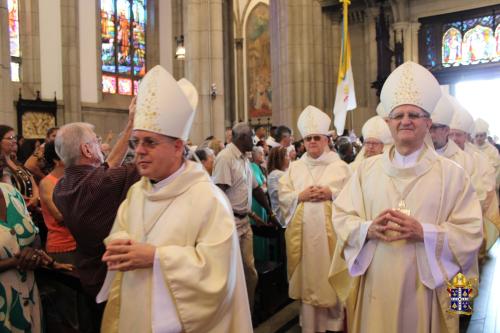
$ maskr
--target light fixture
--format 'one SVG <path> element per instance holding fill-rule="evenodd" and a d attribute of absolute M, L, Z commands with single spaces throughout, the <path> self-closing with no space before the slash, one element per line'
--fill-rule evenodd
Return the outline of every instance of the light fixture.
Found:
<path fill-rule="evenodd" d="M 178 36 L 180 37 L 175 37 L 175 38 L 177 45 L 176 51 L 175 54 L 175 58 L 178 59 L 182 60 L 185 59 L 186 51 L 184 45 L 184 36 L 182 35 Z"/>

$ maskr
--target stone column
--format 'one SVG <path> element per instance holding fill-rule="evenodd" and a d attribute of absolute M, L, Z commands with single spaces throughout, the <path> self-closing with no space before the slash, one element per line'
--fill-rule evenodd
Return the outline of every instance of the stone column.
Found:
<path fill-rule="evenodd" d="M 236 111 L 236 118 L 235 118 L 237 122 L 245 120 L 245 105 L 244 80 L 243 52 L 243 38 L 241 35 L 241 31 L 239 31 L 239 35 L 234 41 L 235 48 L 236 68 L 236 75 L 238 79 L 236 83 L 236 96 L 238 96 L 237 100 Z"/>
<path fill-rule="evenodd" d="M 413 61 L 418 63 L 418 32 L 421 24 L 417 22 L 401 21 L 399 22 L 393 23 L 392 28 L 395 33 L 396 41 L 400 42 L 403 41 L 404 43 L 404 61 Z"/>
<path fill-rule="evenodd" d="M 364 104 L 360 110 L 354 110 L 354 122 L 353 127 L 355 130 L 357 135 L 361 135 L 361 129 L 363 125 L 368 119 L 376 114 L 375 110 L 379 100 L 376 94 L 376 90 L 371 87 L 371 82 L 374 82 L 377 78 L 377 53 L 376 30 L 376 19 L 379 13 L 379 7 L 369 7 L 364 10 L 365 15 L 363 24 L 364 38 L 364 46 L 362 50 L 364 60 L 364 85 L 360 88 L 364 90 L 365 97 Z M 353 50 L 353 53 L 359 51 L 361 50 Z"/>
<path fill-rule="evenodd" d="M 36 98 L 36 91 L 41 91 L 40 57 L 39 16 L 38 9 L 39 1 L 35 0 L 26 0 L 20 2 L 20 35 L 22 58 L 22 94 L 24 98 Z"/>
<path fill-rule="evenodd" d="M 78 0 L 65 0 L 61 2 L 61 22 L 62 44 L 62 67 L 63 91 L 64 113 L 62 118 L 64 123 L 82 121 L 81 104 L 80 77 L 79 36 L 79 29 Z"/>
<path fill-rule="evenodd" d="M 329 113 L 325 108 L 325 86 L 324 69 L 325 65 L 323 45 L 323 31 L 322 26 L 323 15 L 319 2 L 315 0 L 297 0 L 293 1 L 283 0 L 270 1 L 271 19 L 271 49 L 272 71 L 273 105 L 273 115 L 272 122 L 276 125 L 286 125 L 294 129 L 297 137 L 299 137 L 296 126 L 296 122 L 301 111 L 309 104 L 313 105 Z"/>
<path fill-rule="evenodd" d="M 175 54 L 177 47 L 177 43 L 175 39 L 179 37 L 184 34 L 183 19 L 184 12 L 182 0 L 172 0 L 172 27 L 173 37 L 171 41 L 172 45 L 173 69 L 173 76 L 178 80 L 185 76 L 184 64 L 185 60 L 183 59 L 176 59 Z"/>
<path fill-rule="evenodd" d="M 184 4 L 185 13 L 184 18 L 184 32 L 186 50 L 185 69 L 185 76 L 198 88 L 199 98 L 198 108 L 191 133 L 192 143 L 200 143 L 206 136 L 213 135 L 222 140 L 224 136 L 224 118 L 225 114 L 224 107 L 224 92 L 223 36 L 222 23 L 223 9 L 222 0 L 186 0 Z M 216 88 L 214 96 L 211 88 L 214 83 Z"/>
<path fill-rule="evenodd" d="M 6 124 L 15 128 L 17 127 L 16 114 L 13 102 L 13 95 L 10 70 L 10 46 L 8 26 L 8 17 L 7 0 L 0 0 L 0 124 Z"/>

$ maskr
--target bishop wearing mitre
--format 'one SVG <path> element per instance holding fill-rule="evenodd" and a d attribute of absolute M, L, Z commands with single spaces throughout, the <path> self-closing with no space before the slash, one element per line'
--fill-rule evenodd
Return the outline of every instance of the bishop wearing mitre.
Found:
<path fill-rule="evenodd" d="M 105 240 L 106 251 L 102 259 L 108 264 L 108 272 L 103 288 L 98 296 L 98 301 L 108 300 L 103 319 L 102 332 L 160 332 L 165 333 L 194 332 L 252 332 L 252 327 L 241 257 L 232 211 L 226 197 L 212 182 L 202 165 L 185 159 L 185 145 L 194 119 L 198 96 L 196 89 L 190 82 L 184 79 L 177 81 L 162 67 L 156 66 L 147 73 L 139 87 L 133 133 L 130 141 L 135 150 L 137 167 L 142 179 L 130 188 L 126 199 L 121 205 L 110 234 Z"/>
<path fill-rule="evenodd" d="M 407 62 L 395 69 L 385 82 L 381 94 L 381 101 L 387 113 L 386 119 L 395 144 L 383 154 L 364 160 L 334 202 L 333 209 L 333 223 L 337 236 L 337 246 L 330 272 L 330 281 L 341 299 L 346 302 L 349 332 L 458 332 L 458 315 L 446 312 L 450 301 L 445 285 L 460 271 L 469 279 L 477 277 L 477 253 L 482 241 L 481 207 L 468 175 L 460 166 L 448 159 L 440 156 L 424 142 L 432 123 L 430 117 L 441 95 L 439 84 L 429 71 L 414 62 Z"/>

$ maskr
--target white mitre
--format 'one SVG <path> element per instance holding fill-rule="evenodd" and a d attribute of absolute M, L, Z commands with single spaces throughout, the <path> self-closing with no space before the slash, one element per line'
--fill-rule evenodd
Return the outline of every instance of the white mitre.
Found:
<path fill-rule="evenodd" d="M 450 97 L 450 101 L 451 101 L 454 107 L 454 114 L 451 122 L 449 126 L 451 129 L 460 130 L 466 133 L 472 134 L 474 126 L 474 121 L 472 117 L 466 109 L 460 105 L 458 101 L 454 97 Z"/>
<path fill-rule="evenodd" d="M 298 119 L 297 126 L 303 138 L 310 135 L 317 134 L 329 136 L 329 129 L 331 122 L 330 117 L 325 113 L 319 109 L 313 106 L 309 105 L 302 111 Z"/>
<path fill-rule="evenodd" d="M 436 106 L 431 116 L 432 122 L 436 124 L 444 125 L 449 126 L 452 120 L 454 113 L 454 106 L 451 101 L 450 97 L 447 93 L 443 93 Z"/>
<path fill-rule="evenodd" d="M 189 135 L 194 118 L 198 101 L 198 93 L 193 84 L 184 78 L 178 81 L 175 80 L 172 75 L 159 65 L 157 65 L 148 72 L 141 81 L 138 91 L 137 98 L 136 112 L 134 120 L 134 130 L 143 130 L 181 139 L 185 141 Z"/>
<path fill-rule="evenodd" d="M 479 118 L 475 120 L 474 125 L 475 131 L 473 131 L 477 134 L 480 133 L 488 133 L 489 128 L 489 124 L 484 120 L 480 118 Z"/>
<path fill-rule="evenodd" d="M 389 114 L 389 112 L 386 112 L 386 111 L 382 103 L 379 103 L 376 108 L 376 111 L 377 115 L 383 118 L 387 118 Z"/>
<path fill-rule="evenodd" d="M 366 121 L 362 128 L 362 135 L 365 140 L 369 138 L 374 138 L 380 141 L 385 145 L 393 143 L 393 139 L 389 128 L 386 122 L 381 116 L 375 116 Z"/>
<path fill-rule="evenodd" d="M 402 105 L 413 105 L 421 108 L 431 115 L 442 94 L 439 84 L 435 77 L 426 69 L 421 65 L 408 61 L 396 68 L 389 76 L 383 85 L 380 98 L 386 113 L 389 114 L 395 108 Z"/>

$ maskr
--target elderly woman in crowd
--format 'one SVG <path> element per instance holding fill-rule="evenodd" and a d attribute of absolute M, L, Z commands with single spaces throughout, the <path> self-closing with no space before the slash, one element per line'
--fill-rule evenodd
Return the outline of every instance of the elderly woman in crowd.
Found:
<path fill-rule="evenodd" d="M 280 224 L 285 228 L 285 223 L 280 210 L 279 207 L 278 186 L 280 178 L 288 168 L 290 161 L 289 155 L 285 147 L 276 147 L 270 150 L 270 154 L 268 160 L 267 169 L 269 173 L 267 181 L 268 181 L 268 192 L 270 199 L 272 209 L 276 216 Z"/>

